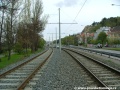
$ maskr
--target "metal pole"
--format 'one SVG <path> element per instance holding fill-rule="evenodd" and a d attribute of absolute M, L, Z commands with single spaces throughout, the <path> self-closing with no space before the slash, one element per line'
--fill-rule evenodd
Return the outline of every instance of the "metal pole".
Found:
<path fill-rule="evenodd" d="M 61 30 L 60 25 L 60 7 L 59 10 L 59 44 L 60 54 L 61 52 L 61 31 L 60 28 Z"/>
<path fill-rule="evenodd" d="M 49 37 L 49 48 L 50 46 L 50 35 Z"/>
<path fill-rule="evenodd" d="M 57 27 L 56 29 L 56 49 L 57 47 Z"/>
<path fill-rule="evenodd" d="M 85 42 L 87 48 L 87 32 L 85 32 Z"/>
<path fill-rule="evenodd" d="M 53 46 L 53 32 L 52 34 L 52 48 Z"/>

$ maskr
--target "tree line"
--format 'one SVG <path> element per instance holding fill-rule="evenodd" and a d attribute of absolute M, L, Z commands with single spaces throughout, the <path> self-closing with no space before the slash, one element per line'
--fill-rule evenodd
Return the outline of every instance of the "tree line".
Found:
<path fill-rule="evenodd" d="M 84 32 L 91 33 L 95 33 L 97 29 L 99 29 L 101 27 L 107 26 L 112 28 L 118 26 L 120 26 L 120 17 L 112 17 L 108 18 L 104 18 L 99 22 L 94 22 L 89 26 L 89 30 L 85 31 L 84 28 L 82 32 L 83 32 L 86 33 Z M 105 43 L 106 45 L 106 41 L 107 43 L 107 44 L 113 45 L 116 44 L 120 44 L 120 40 L 118 39 L 114 39 L 114 40 L 110 38 L 107 38 L 107 36 L 105 32 L 101 32 L 98 36 L 96 40 L 93 39 L 93 37 L 87 37 L 87 39 L 86 39 L 88 44 L 96 44 L 100 43 L 104 45 Z M 78 39 L 76 36 L 78 34 L 74 35 L 70 35 L 63 38 L 62 39 L 62 44 L 67 45 L 79 45 L 77 44 L 85 45 L 85 42 L 84 42 L 80 42 L 79 44 Z M 85 41 L 85 37 L 83 37 L 83 40 Z"/>
<path fill-rule="evenodd" d="M 104 18 L 99 22 L 94 22 L 91 24 L 92 28 L 90 28 L 89 32 L 93 32 L 93 33 L 98 29 L 101 27 L 107 26 L 112 28 L 118 26 L 120 26 L 120 17 L 111 17 L 109 18 Z M 89 41 L 87 42 L 90 44 L 98 44 L 96 43 L 106 44 L 106 43 L 110 45 L 120 44 L 120 42 L 119 38 L 114 39 L 110 38 L 107 37 L 106 33 L 102 32 L 98 35 L 98 36 L 96 40 L 90 39 L 88 38 Z"/>
<path fill-rule="evenodd" d="M 91 24 L 91 28 L 90 28 L 89 32 L 94 32 L 101 27 L 106 26 L 107 26 L 112 28 L 116 26 L 120 26 L 120 17 L 115 17 L 105 18 L 105 17 L 99 22 L 95 22 L 95 21 Z"/>
<path fill-rule="evenodd" d="M 42 15 L 43 13 L 43 5 L 41 0 L 0 0 L 0 53 L 6 52 L 7 51 L 8 56 L 8 60 L 10 59 L 11 53 L 12 50 L 15 49 L 15 51 L 19 53 L 23 51 L 24 51 L 26 54 L 29 48 L 30 48 L 32 52 L 37 51 L 40 46 L 41 48 L 40 42 L 43 46 L 43 42 L 45 42 L 42 38 L 42 34 L 41 34 L 44 29 L 47 22 L 48 16 L 49 15 Z"/>

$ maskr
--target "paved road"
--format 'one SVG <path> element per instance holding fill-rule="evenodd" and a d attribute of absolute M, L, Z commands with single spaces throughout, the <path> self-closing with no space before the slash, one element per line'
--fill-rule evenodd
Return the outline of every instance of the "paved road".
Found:
<path fill-rule="evenodd" d="M 120 51 L 108 50 L 106 50 L 102 48 L 103 49 L 99 48 L 89 48 L 78 46 L 76 47 L 79 47 L 89 49 L 99 51 L 107 52 L 111 53 L 120 54 Z M 116 59 L 119 59 L 120 61 L 120 58 L 112 56 L 109 56 Z"/>
<path fill-rule="evenodd" d="M 80 46 L 76 46 L 79 47 L 88 49 L 101 51 L 114 53 L 119 54 L 120 54 L 120 51 L 111 50 L 107 50 L 103 48 L 88 48 Z"/>
<path fill-rule="evenodd" d="M 120 51 L 109 50 L 101 49 L 93 48 L 89 48 L 89 49 L 101 51 L 114 53 L 120 54 Z"/>

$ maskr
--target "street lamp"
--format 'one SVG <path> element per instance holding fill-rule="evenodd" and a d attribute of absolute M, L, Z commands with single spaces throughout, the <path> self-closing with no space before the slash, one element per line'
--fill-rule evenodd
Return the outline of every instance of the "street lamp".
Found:
<path fill-rule="evenodd" d="M 110 5 L 115 6 L 120 6 L 120 5 L 112 4 Z"/>

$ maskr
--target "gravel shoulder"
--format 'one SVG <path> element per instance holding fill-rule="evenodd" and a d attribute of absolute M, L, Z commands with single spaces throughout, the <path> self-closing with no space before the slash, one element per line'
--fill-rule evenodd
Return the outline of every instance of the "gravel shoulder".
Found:
<path fill-rule="evenodd" d="M 74 90 L 75 87 L 85 87 L 87 86 L 86 81 L 83 77 L 81 71 L 80 73 L 80 68 L 78 64 L 67 54 L 63 51 L 60 53 L 59 54 L 59 49 L 54 49 L 54 51 L 53 55 L 49 61 L 49 62 L 46 63 L 41 70 L 41 75 L 35 86 L 34 85 L 33 90 Z"/>

